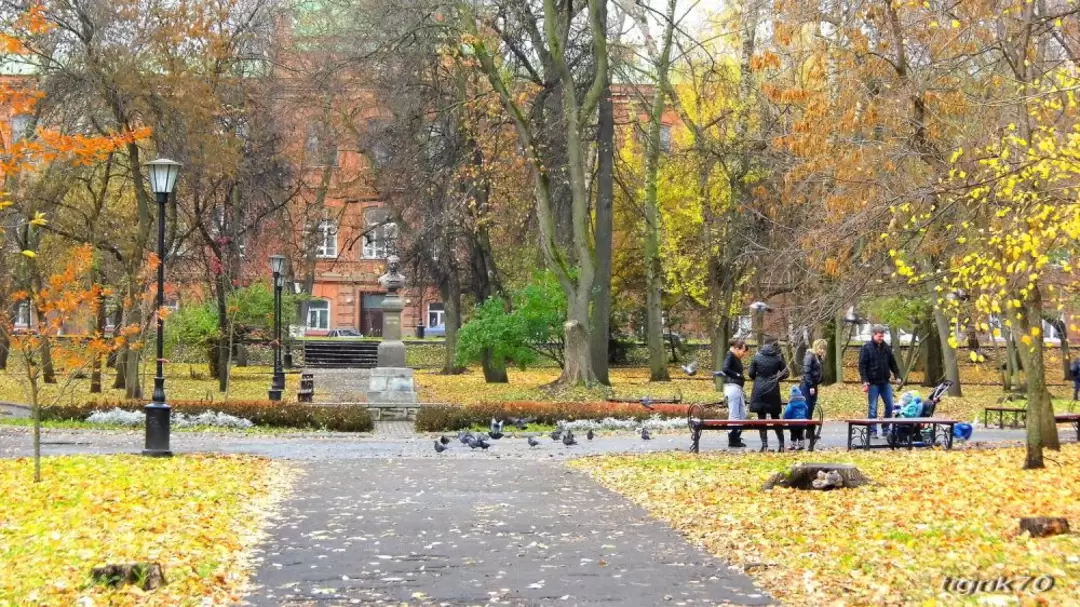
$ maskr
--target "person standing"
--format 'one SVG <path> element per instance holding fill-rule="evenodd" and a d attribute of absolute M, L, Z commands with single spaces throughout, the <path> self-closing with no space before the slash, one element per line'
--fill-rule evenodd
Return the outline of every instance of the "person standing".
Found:
<path fill-rule="evenodd" d="M 811 348 L 806 352 L 803 363 L 803 375 L 801 391 L 807 403 L 807 419 L 812 419 L 818 398 L 818 390 L 823 380 L 823 361 L 828 349 L 828 343 L 824 338 L 814 341 Z"/>
<path fill-rule="evenodd" d="M 1070 369 L 1074 386 L 1074 390 L 1073 401 L 1076 402 L 1080 393 L 1080 358 L 1078 358 L 1072 362 Z"/>
<path fill-rule="evenodd" d="M 723 391 L 729 411 L 729 420 L 746 420 L 746 407 L 744 387 L 745 381 L 742 359 L 747 352 L 747 347 L 743 339 L 734 338 L 729 341 L 729 351 L 726 353 L 721 371 L 713 373 L 723 377 L 724 384 Z M 729 448 L 741 448 L 747 445 L 741 441 L 741 429 L 733 429 L 728 432 L 729 442 Z"/>
<path fill-rule="evenodd" d="M 790 375 L 775 337 L 770 336 L 763 339 L 764 344 L 751 360 L 747 376 L 754 381 L 751 394 L 750 411 L 756 413 L 759 419 L 766 419 L 767 416 L 773 419 L 779 419 L 782 412 L 782 401 L 779 383 Z M 762 443 L 761 450 L 766 452 L 768 448 L 767 431 L 763 428 L 760 433 Z M 778 427 L 774 429 L 779 441 L 780 449 L 783 449 L 783 436 L 782 429 Z"/>
<path fill-rule="evenodd" d="M 885 418 L 892 418 L 893 406 L 893 395 L 890 383 L 891 376 L 899 379 L 900 373 L 890 345 L 884 342 L 885 327 L 881 325 L 873 325 L 871 340 L 861 347 L 859 359 L 859 370 L 864 392 L 868 394 L 868 417 L 876 420 L 878 411 L 877 404 L 879 395 L 885 406 Z M 876 424 L 870 427 L 871 437 L 878 437 L 878 428 Z M 882 424 L 883 433 L 888 431 L 888 424 Z"/>

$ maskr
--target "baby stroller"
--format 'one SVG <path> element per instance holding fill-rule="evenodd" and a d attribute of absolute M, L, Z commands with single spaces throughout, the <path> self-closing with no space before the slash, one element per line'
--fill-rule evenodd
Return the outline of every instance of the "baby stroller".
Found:
<path fill-rule="evenodd" d="M 892 424 L 886 434 L 886 438 L 890 447 L 909 446 L 924 446 L 936 443 L 936 438 L 933 434 L 933 426 L 921 424 L 906 424 L 902 425 Z M 936 386 L 927 398 L 921 401 L 921 410 L 912 413 L 911 404 L 894 410 L 893 417 L 908 417 L 930 418 L 934 416 L 938 404 L 951 386 L 952 382 L 945 380 Z"/>

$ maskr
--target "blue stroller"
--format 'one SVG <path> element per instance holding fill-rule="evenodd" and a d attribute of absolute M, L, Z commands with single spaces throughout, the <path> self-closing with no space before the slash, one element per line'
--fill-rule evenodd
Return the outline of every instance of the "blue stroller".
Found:
<path fill-rule="evenodd" d="M 924 446 L 936 444 L 938 439 L 934 435 L 933 426 L 921 424 L 908 424 L 900 425 L 894 424 L 889 427 L 886 437 L 888 445 L 894 448 L 904 446 Z M 907 417 L 930 418 L 934 416 L 938 404 L 953 383 L 946 379 L 936 386 L 927 398 L 921 401 L 921 410 L 915 414 L 900 415 L 902 411 L 907 409 L 912 405 L 894 410 L 893 417 Z"/>

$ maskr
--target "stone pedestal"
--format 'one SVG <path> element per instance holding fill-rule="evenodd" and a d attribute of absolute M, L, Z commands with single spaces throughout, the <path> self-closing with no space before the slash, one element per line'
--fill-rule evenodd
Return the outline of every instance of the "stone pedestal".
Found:
<path fill-rule="evenodd" d="M 401 340 L 401 312 L 404 305 L 397 291 L 404 285 L 404 277 L 397 271 L 398 259 L 395 255 L 388 258 L 388 271 L 380 278 L 380 282 L 388 292 L 382 303 L 383 321 L 383 339 L 378 348 L 377 368 L 371 371 L 366 399 L 370 403 L 418 403 L 413 376 L 413 370 L 406 367 L 406 353 L 405 346 Z"/>

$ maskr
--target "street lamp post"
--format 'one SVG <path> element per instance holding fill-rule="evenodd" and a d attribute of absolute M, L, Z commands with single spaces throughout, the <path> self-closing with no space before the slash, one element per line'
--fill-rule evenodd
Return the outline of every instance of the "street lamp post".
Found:
<path fill-rule="evenodd" d="M 158 210 L 158 237 L 157 296 L 156 300 L 157 312 L 156 371 L 152 402 L 145 406 L 145 447 L 141 454 L 149 456 L 167 457 L 172 455 L 170 448 L 170 421 L 171 409 L 167 403 L 164 388 L 164 373 L 163 336 L 164 322 L 161 312 L 164 305 L 165 218 L 165 209 L 169 196 L 173 192 L 182 163 L 162 158 L 145 164 L 148 170 L 151 189 L 155 194 Z"/>
<path fill-rule="evenodd" d="M 285 385 L 285 381 L 281 357 L 282 350 L 281 321 L 281 307 L 282 289 L 284 282 L 283 269 L 284 271 L 285 257 L 277 254 L 270 256 L 269 261 L 273 276 L 274 298 L 274 369 L 271 389 L 269 391 L 269 400 L 280 402 Z"/>

